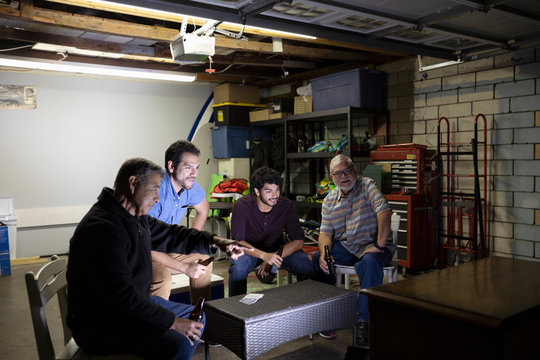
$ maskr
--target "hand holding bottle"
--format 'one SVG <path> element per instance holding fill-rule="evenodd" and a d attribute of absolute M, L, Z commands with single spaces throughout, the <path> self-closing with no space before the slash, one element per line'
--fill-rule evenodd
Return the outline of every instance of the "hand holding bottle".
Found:
<path fill-rule="evenodd" d="M 283 260 L 282 257 L 284 247 L 283 245 L 275 252 L 277 253 L 273 254 L 269 261 L 266 264 L 264 271 L 266 273 L 276 273 L 278 268 L 281 267 L 281 264 Z"/>
<path fill-rule="evenodd" d="M 327 267 L 327 269 L 325 272 L 325 273 L 330 275 L 333 276 L 335 275 L 335 271 L 332 257 L 331 257 L 329 248 L 326 244 L 325 249 L 324 259 Z"/>

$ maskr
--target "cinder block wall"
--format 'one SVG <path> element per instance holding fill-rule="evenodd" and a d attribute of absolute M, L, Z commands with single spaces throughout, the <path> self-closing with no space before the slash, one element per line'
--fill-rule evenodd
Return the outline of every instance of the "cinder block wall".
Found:
<path fill-rule="evenodd" d="M 378 69 L 388 73 L 388 105 L 390 112 L 390 144 L 412 142 L 425 145 L 436 150 L 438 118 L 447 117 L 449 121 L 450 142 L 470 142 L 474 135 L 473 129 L 475 116 L 480 113 L 485 115 L 487 122 L 487 176 L 488 231 L 491 254 L 529 260 L 540 261 L 540 189 L 540 47 L 520 50 L 512 53 L 472 61 L 419 73 L 418 59 L 412 58 L 384 65 Z M 451 162 L 454 173 L 472 173 L 470 157 L 460 156 Z M 470 192 L 473 180 L 469 178 L 455 179 L 457 189 Z M 421 58 L 424 66 L 445 61 L 440 59 Z M 483 122 L 479 121 L 479 141 L 483 140 Z M 444 121 L 440 129 L 446 137 L 447 128 Z M 478 165 L 483 169 L 483 160 Z"/>

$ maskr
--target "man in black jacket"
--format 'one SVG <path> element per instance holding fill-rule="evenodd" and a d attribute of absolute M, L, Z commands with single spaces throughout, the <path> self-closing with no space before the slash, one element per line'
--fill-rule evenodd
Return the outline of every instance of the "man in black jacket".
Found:
<path fill-rule="evenodd" d="M 193 252 L 213 255 L 219 247 L 234 259 L 244 254 L 242 246 L 231 240 L 219 238 L 209 233 L 161 222 L 145 214 L 160 200 L 158 193 L 163 172 L 159 166 L 145 159 L 129 159 L 122 165 L 115 180 L 114 189 L 104 188 L 93 206 L 79 224 L 71 240 L 67 274 L 68 286 L 68 323 L 77 344 L 87 352 L 99 354 L 130 353 L 150 359 L 190 359 L 202 334 L 205 320 L 201 323 L 187 319 L 193 306 L 168 301 L 158 297 L 148 295 L 152 277 L 151 250 L 189 254 Z"/>

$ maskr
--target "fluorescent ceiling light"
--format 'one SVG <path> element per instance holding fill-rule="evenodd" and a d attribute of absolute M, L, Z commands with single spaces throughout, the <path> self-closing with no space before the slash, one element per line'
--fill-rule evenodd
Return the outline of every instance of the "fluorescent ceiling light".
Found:
<path fill-rule="evenodd" d="M 79 49 L 75 47 L 43 43 L 36 43 L 32 48 L 32 49 L 52 52 L 73 54 L 96 57 L 103 57 L 117 59 L 122 58 L 125 54 L 106 52 L 91 50 Z"/>
<path fill-rule="evenodd" d="M 191 75 L 183 75 L 172 72 L 157 71 L 145 69 L 135 69 L 129 70 L 122 68 L 98 65 L 74 64 L 75 63 L 58 62 L 52 63 L 5 58 L 3 56 L 0 60 L 0 66 L 29 69 L 74 73 L 93 75 L 141 79 L 158 80 L 180 82 L 194 82 L 197 76 Z"/>
<path fill-rule="evenodd" d="M 313 39 L 317 39 L 317 37 L 302 34 L 287 32 L 276 30 L 266 28 L 262 28 L 253 26 L 246 25 L 246 28 L 248 28 L 256 30 L 270 32 L 287 36 L 300 37 L 300 38 Z M 223 23 L 226 24 L 237 26 L 241 26 L 241 25 L 233 23 Z"/>

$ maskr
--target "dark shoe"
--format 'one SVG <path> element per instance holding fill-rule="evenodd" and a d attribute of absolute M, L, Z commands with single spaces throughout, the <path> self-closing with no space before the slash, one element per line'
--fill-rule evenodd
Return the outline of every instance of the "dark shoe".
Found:
<path fill-rule="evenodd" d="M 335 330 L 331 329 L 333 330 L 327 330 L 319 332 L 319 335 L 322 337 L 326 339 L 332 340 L 336 339 L 337 335 L 336 336 Z"/>
<path fill-rule="evenodd" d="M 360 346 L 365 346 L 369 344 L 369 332 L 368 323 L 366 322 L 361 322 L 357 324 L 357 345 Z"/>

